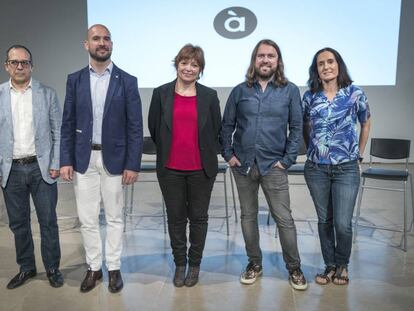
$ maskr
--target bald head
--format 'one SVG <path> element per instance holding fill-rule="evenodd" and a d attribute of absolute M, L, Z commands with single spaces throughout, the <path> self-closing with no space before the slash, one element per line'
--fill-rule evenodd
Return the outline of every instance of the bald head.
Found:
<path fill-rule="evenodd" d="M 101 24 L 95 24 L 89 27 L 86 35 L 86 38 L 87 40 L 91 33 L 92 32 L 98 28 L 99 29 L 101 29 L 107 32 L 110 37 L 111 35 L 111 34 L 109 30 L 105 25 Z"/>
<path fill-rule="evenodd" d="M 87 33 L 87 37 L 84 43 L 85 49 L 89 52 L 91 59 L 95 62 L 100 63 L 104 65 L 109 63 L 112 51 L 112 46 L 113 44 L 111 39 L 111 35 L 107 27 L 103 25 L 99 24 L 95 24 L 89 28 Z"/>

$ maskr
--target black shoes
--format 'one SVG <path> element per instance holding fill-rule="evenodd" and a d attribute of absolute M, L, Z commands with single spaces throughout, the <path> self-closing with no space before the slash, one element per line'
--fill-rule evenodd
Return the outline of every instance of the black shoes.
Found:
<path fill-rule="evenodd" d="M 18 287 L 24 284 L 28 279 L 32 278 L 37 275 L 36 269 L 32 269 L 34 270 L 24 271 L 22 271 L 17 274 L 17 275 L 13 277 L 7 285 L 8 290 L 9 289 L 13 289 Z"/>
<path fill-rule="evenodd" d="M 200 268 L 199 266 L 189 266 L 188 272 L 186 277 L 185 278 L 184 282 L 185 286 L 190 287 L 195 286 L 193 285 L 197 284 L 199 276 Z"/>
<path fill-rule="evenodd" d="M 183 287 L 184 285 L 188 287 L 191 287 L 197 284 L 199 276 L 200 268 L 199 266 L 189 266 L 186 276 L 186 266 L 176 266 L 176 268 L 174 276 L 173 283 L 175 287 Z"/>
<path fill-rule="evenodd" d="M 184 286 L 185 282 L 185 278 L 186 266 L 177 266 L 175 272 L 173 283 L 175 287 L 180 287 Z"/>
<path fill-rule="evenodd" d="M 63 286 L 64 282 L 63 276 L 59 269 L 49 269 L 51 270 L 47 271 L 47 275 L 49 282 L 52 287 L 57 288 Z"/>
<path fill-rule="evenodd" d="M 80 291 L 84 293 L 88 292 L 93 289 L 96 285 L 96 281 L 101 279 L 102 277 L 102 271 L 101 269 L 97 271 L 93 271 L 89 269 L 88 269 L 85 277 L 81 284 L 80 289 Z"/>
<path fill-rule="evenodd" d="M 80 291 L 84 293 L 88 292 L 93 289 L 96 285 L 96 282 L 101 279 L 102 279 L 102 270 L 94 271 L 88 269 L 85 277 L 82 283 L 81 284 Z M 108 272 L 109 278 L 109 283 L 108 288 L 110 292 L 115 293 L 116 293 L 122 290 L 123 286 L 123 282 L 120 270 L 114 270 Z"/>
<path fill-rule="evenodd" d="M 109 283 L 108 288 L 111 293 L 116 293 L 122 290 L 123 286 L 123 282 L 120 270 L 114 270 L 112 271 L 108 271 L 109 279 Z"/>
<path fill-rule="evenodd" d="M 26 272 L 20 272 L 8 283 L 7 288 L 9 289 L 13 289 L 18 287 L 24 284 L 27 280 L 36 276 L 37 274 L 36 269 L 32 269 L 34 270 L 24 271 Z M 51 269 L 47 271 L 47 277 L 51 286 L 55 288 L 61 287 L 64 283 L 64 279 L 62 274 L 57 268 L 55 269 Z"/>

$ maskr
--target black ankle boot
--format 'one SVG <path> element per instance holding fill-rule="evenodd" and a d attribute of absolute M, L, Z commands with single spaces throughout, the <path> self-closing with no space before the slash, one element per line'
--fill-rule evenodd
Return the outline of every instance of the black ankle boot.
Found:
<path fill-rule="evenodd" d="M 185 278 L 186 266 L 177 266 L 175 272 L 173 282 L 175 287 L 180 287 L 184 286 L 185 280 Z"/>
<path fill-rule="evenodd" d="M 187 287 L 191 287 L 197 284 L 200 270 L 200 267 L 198 266 L 190 266 L 186 277 L 184 282 Z"/>

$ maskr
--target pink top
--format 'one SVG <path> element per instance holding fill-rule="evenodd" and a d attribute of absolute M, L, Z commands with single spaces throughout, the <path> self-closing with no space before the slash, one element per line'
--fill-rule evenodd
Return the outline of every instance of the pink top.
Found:
<path fill-rule="evenodd" d="M 166 167 L 169 168 L 179 170 L 201 170 L 202 168 L 199 146 L 198 131 L 197 96 L 182 96 L 176 93 L 174 97 L 172 138 L 170 152 Z"/>

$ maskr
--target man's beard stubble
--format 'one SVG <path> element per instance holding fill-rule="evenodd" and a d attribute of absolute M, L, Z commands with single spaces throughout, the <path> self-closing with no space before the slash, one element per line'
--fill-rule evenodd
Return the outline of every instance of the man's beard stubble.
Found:
<path fill-rule="evenodd" d="M 255 75 L 256 77 L 261 79 L 262 80 L 267 80 L 271 78 L 272 76 L 276 74 L 276 69 L 272 70 L 271 69 L 268 73 L 264 74 L 261 73 L 260 68 L 255 67 Z"/>
<path fill-rule="evenodd" d="M 110 52 L 104 56 L 100 56 L 95 53 L 90 52 L 90 54 L 89 52 L 91 58 L 98 62 L 104 62 L 111 58 L 111 52 Z M 107 49 L 106 51 L 108 51 Z"/>

